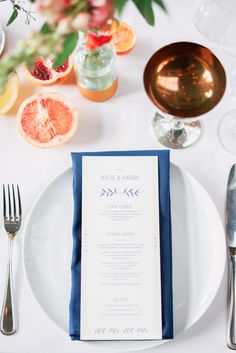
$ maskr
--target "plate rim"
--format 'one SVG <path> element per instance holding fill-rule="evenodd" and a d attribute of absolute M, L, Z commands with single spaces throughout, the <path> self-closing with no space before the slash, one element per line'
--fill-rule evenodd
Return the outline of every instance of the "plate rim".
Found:
<path fill-rule="evenodd" d="M 0 45 L 0 57 L 3 53 L 5 47 L 6 37 L 6 36 L 5 32 L 0 22 L 0 30 L 2 37 L 2 43 Z"/>
<path fill-rule="evenodd" d="M 50 187 L 59 179 L 68 173 L 73 171 L 71 166 L 65 169 L 54 177 L 43 187 L 41 191 L 36 198 L 29 210 L 24 224 L 22 232 L 23 236 L 22 238 L 23 240 L 21 253 L 23 265 L 23 270 L 24 276 L 26 280 L 27 285 L 31 292 L 32 296 L 40 309 L 48 319 L 56 325 L 63 333 L 68 335 L 68 332 L 55 321 L 51 317 L 47 312 L 41 305 L 40 302 L 34 293 L 32 286 L 31 286 L 29 277 L 27 273 L 27 257 L 26 253 L 27 237 L 27 228 L 29 224 L 31 216 L 33 213 L 36 206 L 41 198 Z M 217 285 L 215 285 L 214 290 L 210 291 L 210 295 L 208 300 L 204 306 L 203 309 L 195 313 L 195 317 L 194 322 L 192 322 L 181 331 L 174 336 L 175 338 L 187 331 L 191 328 L 206 314 L 214 300 L 223 281 L 226 265 L 227 254 L 226 249 L 226 237 L 222 237 L 222 243 L 224 243 L 224 247 L 222 247 L 222 264 L 218 267 L 222 270 L 217 272 Z M 220 216 L 219 212 L 215 204 L 207 191 L 194 176 L 176 163 L 170 162 L 170 168 L 174 167 L 180 170 L 181 174 L 186 177 L 198 186 L 205 195 L 210 202 L 212 207 L 219 221 L 220 229 L 219 233 L 225 234 L 223 223 Z M 168 342 L 172 342 L 173 340 L 148 340 L 145 342 L 150 343 L 144 346 L 132 348 L 133 347 L 124 347 L 120 348 L 113 347 L 112 350 L 118 350 L 123 352 L 140 351 L 145 349 L 149 349 L 157 347 Z M 83 343 L 91 344 L 91 345 L 102 348 L 107 350 L 112 348 L 110 346 L 102 345 L 102 343 L 98 344 L 92 341 L 83 341 Z"/>

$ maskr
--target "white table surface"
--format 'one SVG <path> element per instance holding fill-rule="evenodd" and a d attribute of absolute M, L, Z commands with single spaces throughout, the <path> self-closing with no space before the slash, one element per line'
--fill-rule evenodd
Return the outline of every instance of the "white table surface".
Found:
<path fill-rule="evenodd" d="M 172 42 L 185 40 L 197 42 L 212 48 L 214 44 L 208 41 L 199 34 L 192 22 L 192 0 L 165 0 L 169 11 L 167 15 L 156 7 L 156 24 L 154 28 L 147 25 L 132 4 L 128 5 L 123 15 L 123 19 L 134 26 L 137 32 L 137 45 L 129 55 L 118 58 L 119 81 L 119 89 L 116 95 L 106 103 L 98 104 L 87 101 L 81 97 L 76 87 L 71 84 L 44 89 L 62 92 L 71 97 L 78 106 L 80 121 L 78 132 L 69 143 L 59 148 L 42 150 L 27 144 L 16 131 L 15 115 L 19 101 L 42 89 L 32 86 L 22 78 L 20 95 L 16 107 L 8 117 L 0 117 L 0 160 L 1 166 L 0 183 L 17 182 L 21 187 L 25 218 L 35 199 L 44 187 L 57 175 L 71 165 L 70 151 L 149 149 L 163 148 L 153 137 L 150 131 L 150 120 L 155 109 L 147 98 L 143 88 L 142 75 L 145 64 L 153 52 L 164 45 Z M 42 353 L 46 352 L 67 353 L 73 352 L 84 353 L 106 352 L 106 350 L 87 343 L 71 342 L 67 334 L 55 325 L 42 311 L 28 287 L 23 273 L 21 259 L 22 233 L 16 237 L 14 252 L 14 270 L 17 311 L 19 330 L 15 335 L 8 337 L 0 335 L 0 352 Z M 191 173 L 205 188 L 216 205 L 223 222 L 226 186 L 229 169 L 236 160 L 235 156 L 223 149 L 217 137 L 217 124 L 224 113 L 236 107 L 236 97 L 229 96 L 227 92 L 222 102 L 204 118 L 204 132 L 199 142 L 191 148 L 179 151 L 171 151 L 171 160 Z M 201 319 L 191 329 L 176 337 L 173 341 L 144 352 L 166 352 L 219 353 L 228 352 L 226 345 L 226 304 L 227 282 L 226 271 L 220 288 L 211 306 Z M 7 48 L 14 47 L 16 40 L 22 37 L 32 29 L 39 27 L 39 21 L 32 23 L 31 28 L 24 24 L 23 14 L 10 26 L 6 28 Z M 2 301 L 5 273 L 4 273 L 7 249 L 7 238 L 1 225 L 0 248 L 0 302 Z M 8 21 L 10 6 L 1 2 L 0 9 L 1 21 L 3 25 Z M 225 63 L 228 72 L 232 61 L 228 57 Z"/>

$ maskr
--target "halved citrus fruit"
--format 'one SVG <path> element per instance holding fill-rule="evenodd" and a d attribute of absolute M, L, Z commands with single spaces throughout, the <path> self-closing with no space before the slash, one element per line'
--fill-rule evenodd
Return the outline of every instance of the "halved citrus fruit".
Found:
<path fill-rule="evenodd" d="M 119 22 L 118 20 L 114 19 L 110 19 L 100 28 L 100 32 L 107 35 L 111 35 L 116 51 L 118 55 L 122 55 L 126 54 L 132 50 L 136 42 L 136 35 L 135 31 L 133 27 L 124 22 Z"/>
<path fill-rule="evenodd" d="M 54 69 L 53 66 L 53 62 L 50 58 L 44 59 L 41 56 L 34 61 L 34 64 L 32 68 L 26 68 L 26 72 L 27 76 L 32 83 L 38 85 L 44 86 L 48 86 L 56 84 L 59 84 L 65 81 L 70 75 L 73 69 L 73 63 L 71 58 L 67 59 L 62 65 Z"/>
<path fill-rule="evenodd" d="M 3 92 L 1 93 L 0 94 L 0 114 L 5 114 L 12 108 L 16 101 L 18 95 L 19 89 L 19 79 L 17 73 L 13 73 L 9 78 L 8 82 Z"/>
<path fill-rule="evenodd" d="M 34 95 L 23 102 L 18 111 L 17 116 L 17 125 L 20 133 L 26 141 L 38 147 L 53 147 L 67 142 L 74 134 L 78 125 L 78 114 L 75 105 L 69 100 L 61 94 L 49 92 L 45 92 Z"/>

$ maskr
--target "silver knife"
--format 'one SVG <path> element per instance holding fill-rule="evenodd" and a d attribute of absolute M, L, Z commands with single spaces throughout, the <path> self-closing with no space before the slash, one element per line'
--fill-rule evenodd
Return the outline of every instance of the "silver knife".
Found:
<path fill-rule="evenodd" d="M 236 350 L 236 163 L 231 168 L 228 179 L 227 189 L 226 208 L 226 231 L 228 240 L 229 258 L 229 296 L 228 321 L 227 340 L 227 344 L 229 348 Z"/>

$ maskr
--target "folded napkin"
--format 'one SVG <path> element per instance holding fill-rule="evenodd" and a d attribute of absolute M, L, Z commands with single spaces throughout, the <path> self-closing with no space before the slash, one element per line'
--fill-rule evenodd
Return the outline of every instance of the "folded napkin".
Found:
<path fill-rule="evenodd" d="M 158 156 L 159 169 L 159 196 L 160 238 L 161 260 L 161 281 L 162 311 L 162 339 L 168 339 L 173 338 L 173 314 L 172 291 L 172 262 L 171 239 L 170 195 L 169 180 L 169 151 L 163 150 L 159 151 L 151 150 L 143 151 L 132 151 L 100 152 L 72 153 L 73 171 L 73 187 L 74 207 L 73 230 L 73 246 L 71 270 L 71 294 L 69 312 L 69 333 L 72 340 L 80 340 L 80 291 L 81 269 L 81 224 L 82 190 L 82 160 L 83 156 Z"/>

